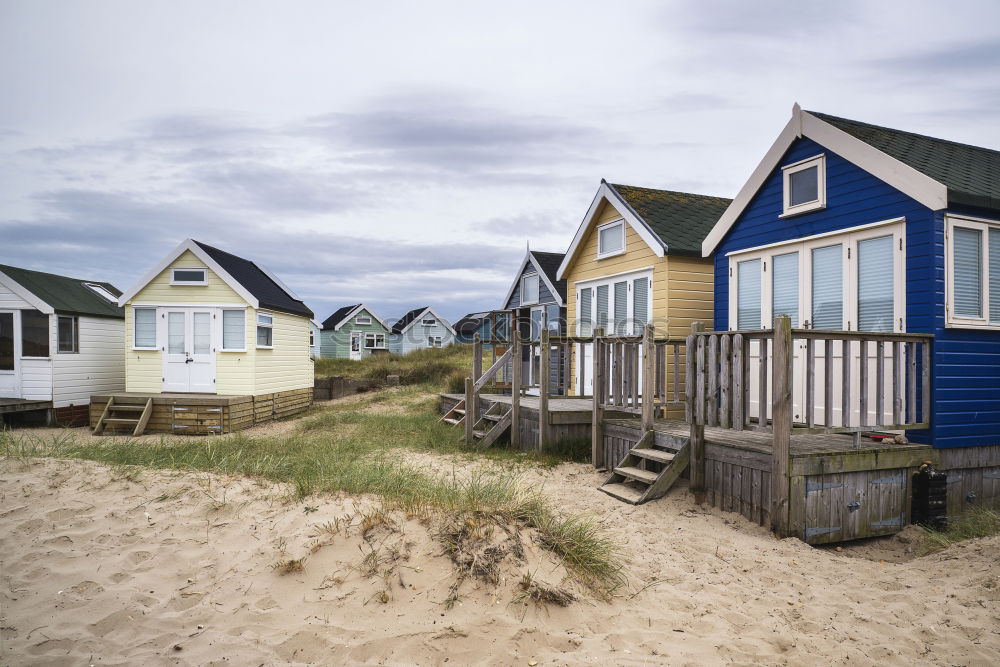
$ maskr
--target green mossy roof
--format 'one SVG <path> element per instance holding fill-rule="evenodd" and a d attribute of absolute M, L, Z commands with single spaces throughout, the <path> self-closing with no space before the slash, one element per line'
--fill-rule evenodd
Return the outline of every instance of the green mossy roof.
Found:
<path fill-rule="evenodd" d="M 666 254 L 673 254 L 701 256 L 701 244 L 732 201 L 726 198 L 662 190 L 617 184 L 609 184 L 640 219 L 659 237 L 666 247 Z"/>
<path fill-rule="evenodd" d="M 115 303 L 109 301 L 88 287 L 86 282 L 101 286 L 116 297 L 121 295 L 121 291 L 109 283 L 97 281 L 79 279 L 0 264 L 0 270 L 27 290 L 46 303 L 59 313 L 119 318 L 124 318 L 124 311 Z"/>

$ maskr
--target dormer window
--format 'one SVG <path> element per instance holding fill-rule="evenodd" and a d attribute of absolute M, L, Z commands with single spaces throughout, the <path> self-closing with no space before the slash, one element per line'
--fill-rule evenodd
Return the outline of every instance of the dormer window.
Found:
<path fill-rule="evenodd" d="M 173 268 L 171 275 L 171 285 L 188 285 L 203 286 L 207 285 L 207 269 L 203 268 Z"/>
<path fill-rule="evenodd" d="M 615 221 L 601 226 L 597 228 L 598 238 L 598 249 L 597 258 L 603 258 L 625 253 L 625 235 L 624 220 Z"/>
<path fill-rule="evenodd" d="M 783 167 L 783 217 L 795 215 L 824 208 L 826 203 L 825 178 L 825 155 L 821 154 Z"/>
<path fill-rule="evenodd" d="M 356 324 L 361 325 L 370 325 L 372 322 L 372 317 L 365 315 L 359 315 L 355 320 Z"/>

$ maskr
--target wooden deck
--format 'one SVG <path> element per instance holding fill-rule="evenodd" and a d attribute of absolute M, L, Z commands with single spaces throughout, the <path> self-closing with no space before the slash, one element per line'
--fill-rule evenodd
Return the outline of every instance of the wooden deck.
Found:
<path fill-rule="evenodd" d="M 0 414 L 49 409 L 53 407 L 52 401 L 42 401 L 28 400 L 16 398 L 0 398 Z"/>
<path fill-rule="evenodd" d="M 553 442 L 572 440 L 588 440 L 591 436 L 592 410 L 592 400 L 582 398 L 550 397 L 548 403 L 550 433 Z M 539 418 L 540 400 L 539 396 L 522 396 L 520 400 L 521 421 L 520 428 L 521 449 L 532 451 L 538 447 L 540 422 Z M 512 405 L 511 395 L 498 394 L 479 394 L 479 407 L 481 415 L 494 404 Z M 443 415 L 464 399 L 464 394 L 440 394 L 440 411 Z"/>

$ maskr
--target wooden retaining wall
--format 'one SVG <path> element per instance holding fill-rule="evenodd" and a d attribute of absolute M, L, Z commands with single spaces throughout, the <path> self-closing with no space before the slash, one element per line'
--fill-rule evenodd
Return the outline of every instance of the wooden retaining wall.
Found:
<path fill-rule="evenodd" d="M 948 473 L 947 511 L 950 520 L 957 518 L 970 507 L 1000 503 L 1000 445 L 995 446 L 939 449 L 935 451 L 939 459 L 939 467 Z"/>

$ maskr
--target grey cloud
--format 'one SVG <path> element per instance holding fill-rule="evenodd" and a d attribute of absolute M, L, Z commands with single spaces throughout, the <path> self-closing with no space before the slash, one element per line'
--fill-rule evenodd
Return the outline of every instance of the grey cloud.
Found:
<path fill-rule="evenodd" d="M 997 70 L 1000 66 L 1000 40 L 991 39 L 969 43 L 957 43 L 948 47 L 908 53 L 904 55 L 868 60 L 864 64 L 890 70 L 896 73 L 904 72 L 915 76 L 922 75 L 934 75 L 952 73 L 981 73 L 985 70 Z"/>

